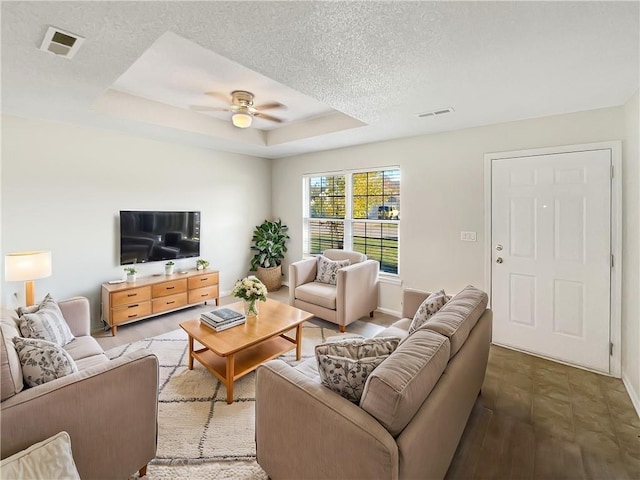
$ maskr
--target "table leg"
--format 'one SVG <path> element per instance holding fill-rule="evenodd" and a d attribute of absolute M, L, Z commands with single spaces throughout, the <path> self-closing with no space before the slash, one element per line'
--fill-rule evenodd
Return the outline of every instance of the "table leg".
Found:
<path fill-rule="evenodd" d="M 301 356 L 302 340 L 302 324 L 299 324 L 296 329 L 296 360 L 300 360 Z"/>
<path fill-rule="evenodd" d="M 234 353 L 226 357 L 227 361 L 226 366 L 226 377 L 227 399 L 227 403 L 232 405 L 233 401 L 233 395 L 234 373 Z"/>
<path fill-rule="evenodd" d="M 191 370 L 193 369 L 193 357 L 194 343 L 194 339 L 190 334 L 188 337 L 188 348 L 189 352 L 188 361 L 188 369 Z"/>

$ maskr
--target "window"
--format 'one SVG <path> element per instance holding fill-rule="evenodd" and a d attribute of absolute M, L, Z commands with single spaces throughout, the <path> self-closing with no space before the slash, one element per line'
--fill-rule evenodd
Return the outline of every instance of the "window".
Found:
<path fill-rule="evenodd" d="M 350 172 L 314 175 L 303 178 L 305 192 L 303 249 L 306 254 L 319 254 L 327 248 L 338 248 L 360 252 L 380 262 L 381 272 L 398 275 L 400 204 L 400 170 L 396 167 L 381 170 Z"/>

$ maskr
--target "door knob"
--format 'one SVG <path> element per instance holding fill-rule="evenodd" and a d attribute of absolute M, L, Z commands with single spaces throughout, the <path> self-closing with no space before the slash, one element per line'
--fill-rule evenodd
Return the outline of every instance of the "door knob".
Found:
<path fill-rule="evenodd" d="M 496 263 L 501 264 L 503 263 L 503 259 L 502 257 L 498 257 L 496 260 Z"/>
<path fill-rule="evenodd" d="M 495 247 L 497 251 L 501 251 L 503 250 L 503 246 L 501 244 L 497 244 L 499 245 L 495 245 L 497 246 Z"/>

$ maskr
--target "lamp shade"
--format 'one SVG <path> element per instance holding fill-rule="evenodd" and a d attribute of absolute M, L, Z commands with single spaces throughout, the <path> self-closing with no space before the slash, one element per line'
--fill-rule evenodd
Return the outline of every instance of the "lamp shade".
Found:
<path fill-rule="evenodd" d="M 249 114 L 241 113 L 237 113 L 232 116 L 232 121 L 233 125 L 239 128 L 247 128 L 251 126 L 252 122 L 252 116 Z"/>
<path fill-rule="evenodd" d="M 51 251 L 28 251 L 24 252 L 10 253 L 5 256 L 5 281 L 26 281 L 49 277 L 52 273 Z"/>

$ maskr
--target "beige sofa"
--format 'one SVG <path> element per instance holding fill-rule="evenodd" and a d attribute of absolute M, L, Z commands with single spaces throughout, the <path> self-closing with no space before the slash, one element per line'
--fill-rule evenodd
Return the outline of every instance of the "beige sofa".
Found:
<path fill-rule="evenodd" d="M 257 461 L 272 479 L 442 479 L 446 474 L 484 379 L 491 337 L 492 312 L 487 309 L 487 294 L 469 286 L 453 298 L 419 330 L 407 337 L 413 315 L 428 293 L 411 290 L 404 290 L 403 317 L 377 336 L 398 336 L 404 339 L 395 351 L 369 375 L 359 406 L 321 385 L 313 357 L 294 368 L 279 359 L 271 361 L 258 368 L 256 386 L 256 427 Z"/>
<path fill-rule="evenodd" d="M 79 297 L 58 303 L 75 339 L 63 347 L 74 360 L 80 371 L 35 387 L 24 388 L 21 366 L 11 338 L 20 336 L 14 312 L 3 311 L 0 323 L 2 401 L 0 405 L 1 437 L 1 459 L 5 458 L 65 430 L 70 435 L 74 461 L 82 479 L 125 479 L 137 471 L 144 473 L 148 462 L 155 456 L 157 436 L 158 361 L 155 356 L 143 349 L 110 361 L 95 339 L 90 336 L 90 312 L 88 299 Z"/>
<path fill-rule="evenodd" d="M 350 265 L 338 270 L 336 286 L 316 281 L 318 259 L 314 257 L 305 259 L 292 263 L 289 268 L 289 304 L 313 314 L 318 317 L 338 325 L 341 332 L 345 331 L 346 326 L 364 316 L 372 315 L 378 304 L 378 282 L 379 262 L 368 259 L 366 255 L 360 253 L 336 249 L 324 250 L 323 255 L 332 260 L 350 260 Z"/>

